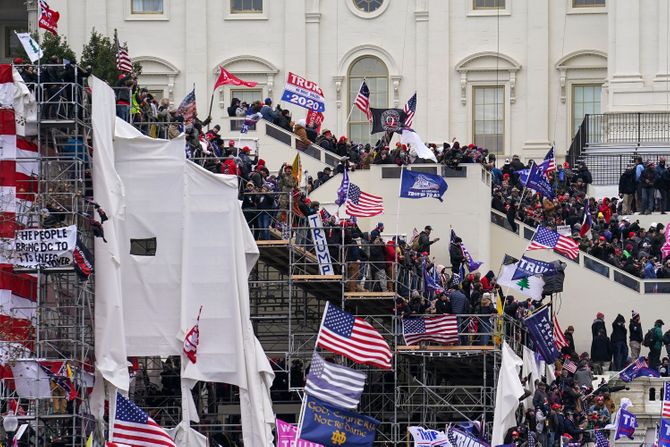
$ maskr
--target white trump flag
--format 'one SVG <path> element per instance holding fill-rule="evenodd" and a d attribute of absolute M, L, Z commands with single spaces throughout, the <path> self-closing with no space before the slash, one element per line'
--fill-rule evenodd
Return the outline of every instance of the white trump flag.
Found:
<path fill-rule="evenodd" d="M 43 50 L 31 36 L 30 33 L 26 32 L 21 33 L 15 32 L 16 35 L 23 47 L 32 63 L 34 63 L 44 56 Z"/>

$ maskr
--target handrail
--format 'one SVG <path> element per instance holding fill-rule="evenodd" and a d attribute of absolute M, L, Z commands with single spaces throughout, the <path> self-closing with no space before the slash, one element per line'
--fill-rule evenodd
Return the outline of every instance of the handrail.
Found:
<path fill-rule="evenodd" d="M 633 290 L 641 294 L 670 294 L 670 279 L 644 279 L 636 277 L 612 265 L 592 256 L 586 252 L 580 251 L 580 255 L 576 261 L 570 260 L 589 270 L 623 286 Z M 516 234 L 525 239 L 530 240 L 536 229 L 516 220 L 517 232 L 513 231 L 507 221 L 507 217 L 498 211 L 491 209 L 491 217 L 490 221 L 494 224 Z M 555 252 L 557 255 L 566 257 L 560 253 Z"/>

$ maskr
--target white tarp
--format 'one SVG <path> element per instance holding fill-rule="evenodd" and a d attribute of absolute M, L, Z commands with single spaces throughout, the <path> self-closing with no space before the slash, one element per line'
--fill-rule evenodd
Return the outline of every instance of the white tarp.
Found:
<path fill-rule="evenodd" d="M 274 375 L 263 350 L 255 336 L 250 322 L 248 275 L 258 257 L 258 250 L 238 203 L 237 177 L 214 174 L 185 159 L 183 136 L 169 141 L 147 138 L 127 123 L 117 119 L 113 150 L 95 143 L 95 160 L 103 147 L 115 159 L 107 178 L 114 184 L 118 175 L 125 209 L 121 219 L 112 214 L 98 192 L 106 186 L 96 184 L 95 197 L 116 226 L 117 234 L 112 236 L 105 230 L 107 239 L 117 245 L 123 330 L 114 334 L 104 332 L 101 337 L 122 339 L 128 356 L 181 355 L 184 335 L 194 324 L 201 305 L 200 332 L 196 365 L 183 359 L 182 379 L 232 383 L 240 387 L 244 445 L 272 446 L 271 428 L 274 421 L 269 391 Z M 116 265 L 108 263 L 101 267 L 96 247 L 96 292 L 100 277 L 115 274 Z M 141 254 L 135 248 L 155 239 L 155 255 Z M 107 113 L 114 115 L 114 102 L 107 102 Z M 100 345 L 114 345 L 112 341 L 100 339 Z M 133 245 L 135 254 L 131 254 L 131 239 L 137 240 Z M 114 326 L 115 322 L 103 321 L 103 325 Z M 94 120 L 94 128 L 102 125 Z M 93 97 L 100 93 L 94 88 Z M 102 126 L 109 123 L 103 118 Z"/>
<path fill-rule="evenodd" d="M 50 377 L 45 370 L 41 367 L 37 361 L 33 360 L 18 360 L 11 366 L 16 392 L 20 398 L 31 399 L 43 399 L 52 398 Z"/>
<path fill-rule="evenodd" d="M 524 390 L 520 380 L 519 375 L 523 362 L 507 343 L 503 341 L 502 352 L 502 360 L 497 383 L 494 415 L 493 430 L 491 441 L 492 446 L 500 445 L 504 443 L 504 436 L 508 429 L 516 424 L 516 411 L 519 406 L 519 398 L 523 395 Z"/>

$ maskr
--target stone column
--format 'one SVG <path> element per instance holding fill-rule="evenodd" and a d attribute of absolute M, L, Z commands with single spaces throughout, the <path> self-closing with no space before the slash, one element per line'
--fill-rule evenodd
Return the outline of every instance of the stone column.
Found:
<path fill-rule="evenodd" d="M 309 80 L 321 83 L 320 72 L 320 22 L 321 18 L 320 7 L 320 0 L 305 0 L 305 17 L 306 37 L 305 41 L 307 58 L 306 63 L 306 75 Z"/>
<path fill-rule="evenodd" d="M 429 98 L 428 81 L 429 77 L 428 50 L 429 42 L 428 37 L 429 15 L 428 4 L 427 0 L 416 0 L 416 7 L 414 12 L 415 20 L 415 87 L 417 95 L 417 101 L 415 117 L 413 127 L 423 136 L 427 135 L 428 125 L 428 102 Z M 415 92 L 411 90 L 407 90 L 406 97 L 401 97 L 400 102 L 400 107 L 403 107 L 406 102 Z"/>
<path fill-rule="evenodd" d="M 614 57 L 610 64 L 609 82 L 611 89 L 617 84 L 623 87 L 643 87 L 643 81 L 640 68 L 640 2 L 625 0 L 610 0 L 608 5 L 610 17 L 609 24 L 610 52 Z"/>
<path fill-rule="evenodd" d="M 207 51 L 208 47 L 207 30 L 207 0 L 190 0 L 184 10 L 184 41 L 186 45 L 184 55 L 184 83 L 183 90 L 185 95 L 189 93 L 195 84 L 199 119 L 206 118 L 213 86 L 215 80 L 212 70 L 208 63 Z M 182 98 L 176 98 L 176 103 L 180 102 Z"/>

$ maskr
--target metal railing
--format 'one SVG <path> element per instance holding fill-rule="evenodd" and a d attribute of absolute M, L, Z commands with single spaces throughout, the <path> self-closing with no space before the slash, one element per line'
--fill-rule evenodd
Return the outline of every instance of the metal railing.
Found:
<path fill-rule="evenodd" d="M 660 279 L 641 279 L 630 274 L 585 252 L 581 252 L 576 260 L 569 259 L 559 252 L 553 252 L 558 255 L 610 280 L 641 294 L 659 294 L 670 293 L 670 279 L 666 280 Z M 494 224 L 518 235 L 527 240 L 531 239 L 536 230 L 516 220 L 517 231 L 514 231 L 511 227 L 505 216 L 497 211 L 491 210 L 490 222 Z"/>

